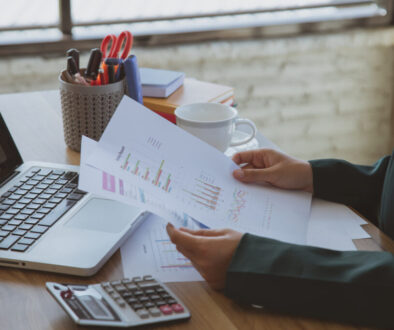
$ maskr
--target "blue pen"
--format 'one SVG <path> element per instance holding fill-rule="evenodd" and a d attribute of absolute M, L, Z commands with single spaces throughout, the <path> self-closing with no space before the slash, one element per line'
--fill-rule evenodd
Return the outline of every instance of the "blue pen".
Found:
<path fill-rule="evenodd" d="M 129 96 L 136 101 L 143 104 L 142 89 L 139 70 L 136 55 L 131 55 L 125 60 L 123 64 L 125 73 L 128 92 L 128 96 Z"/>

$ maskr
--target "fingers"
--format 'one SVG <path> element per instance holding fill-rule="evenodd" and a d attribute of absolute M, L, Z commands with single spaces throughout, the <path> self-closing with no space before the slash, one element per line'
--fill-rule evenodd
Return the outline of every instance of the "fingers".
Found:
<path fill-rule="evenodd" d="M 254 150 L 250 150 L 248 151 L 240 152 L 235 154 L 232 159 L 237 165 L 248 163 L 252 163 L 255 153 L 255 151 Z"/>
<path fill-rule="evenodd" d="M 233 176 L 238 180 L 243 182 L 264 183 L 271 183 L 272 179 L 273 171 L 270 169 L 238 169 L 233 172 Z"/>
<path fill-rule="evenodd" d="M 170 223 L 168 223 L 166 227 L 167 232 L 172 242 L 173 243 L 178 246 L 189 251 L 191 251 L 195 250 L 198 246 L 199 239 L 195 236 L 190 234 L 187 232 L 181 231 L 177 229 Z"/>
<path fill-rule="evenodd" d="M 180 230 L 188 233 L 192 235 L 201 236 L 206 236 L 210 237 L 217 236 L 221 236 L 225 235 L 227 230 L 225 229 L 202 229 L 194 230 L 187 228 L 182 227 Z"/>

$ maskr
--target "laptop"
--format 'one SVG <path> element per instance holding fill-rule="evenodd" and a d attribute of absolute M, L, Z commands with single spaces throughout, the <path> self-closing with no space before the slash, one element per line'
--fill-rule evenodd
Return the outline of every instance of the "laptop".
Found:
<path fill-rule="evenodd" d="M 0 113 L 0 266 L 23 268 L 85 276 L 90 276 L 97 272 L 100 268 L 128 237 L 148 213 L 138 208 L 95 196 L 78 189 L 78 167 L 74 166 L 39 162 L 24 162 Z"/>

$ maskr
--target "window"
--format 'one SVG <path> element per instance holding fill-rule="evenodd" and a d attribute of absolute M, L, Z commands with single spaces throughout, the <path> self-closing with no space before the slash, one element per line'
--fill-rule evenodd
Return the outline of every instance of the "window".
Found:
<path fill-rule="evenodd" d="M 171 36 L 205 34 L 220 31 L 228 31 L 287 26 L 305 26 L 293 31 L 319 31 L 318 23 L 332 23 L 327 26 L 340 28 L 365 25 L 386 25 L 392 22 L 393 5 L 391 0 L 231 0 L 227 1 L 217 0 L 161 0 L 114 0 L 110 2 L 103 0 L 61 0 L 57 2 L 53 0 L 17 0 L 7 4 L 0 13 L 0 54 L 18 50 L 17 45 L 25 45 L 24 52 L 39 52 L 41 48 L 37 44 L 44 44 L 46 48 L 56 50 L 57 46 L 67 44 L 84 43 L 90 47 L 87 41 L 101 39 L 109 30 L 111 24 L 111 32 L 116 33 L 124 29 L 130 29 L 137 39 L 144 40 L 153 36 L 162 35 Z"/>

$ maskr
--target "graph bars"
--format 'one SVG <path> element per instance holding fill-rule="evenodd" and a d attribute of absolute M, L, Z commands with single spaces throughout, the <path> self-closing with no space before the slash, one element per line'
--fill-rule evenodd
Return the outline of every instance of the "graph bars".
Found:
<path fill-rule="evenodd" d="M 218 204 L 220 192 L 221 192 L 221 188 L 212 184 L 205 182 L 200 179 L 195 179 L 196 181 L 193 191 L 183 190 L 191 197 L 193 201 L 203 206 L 212 210 L 216 210 Z"/>

